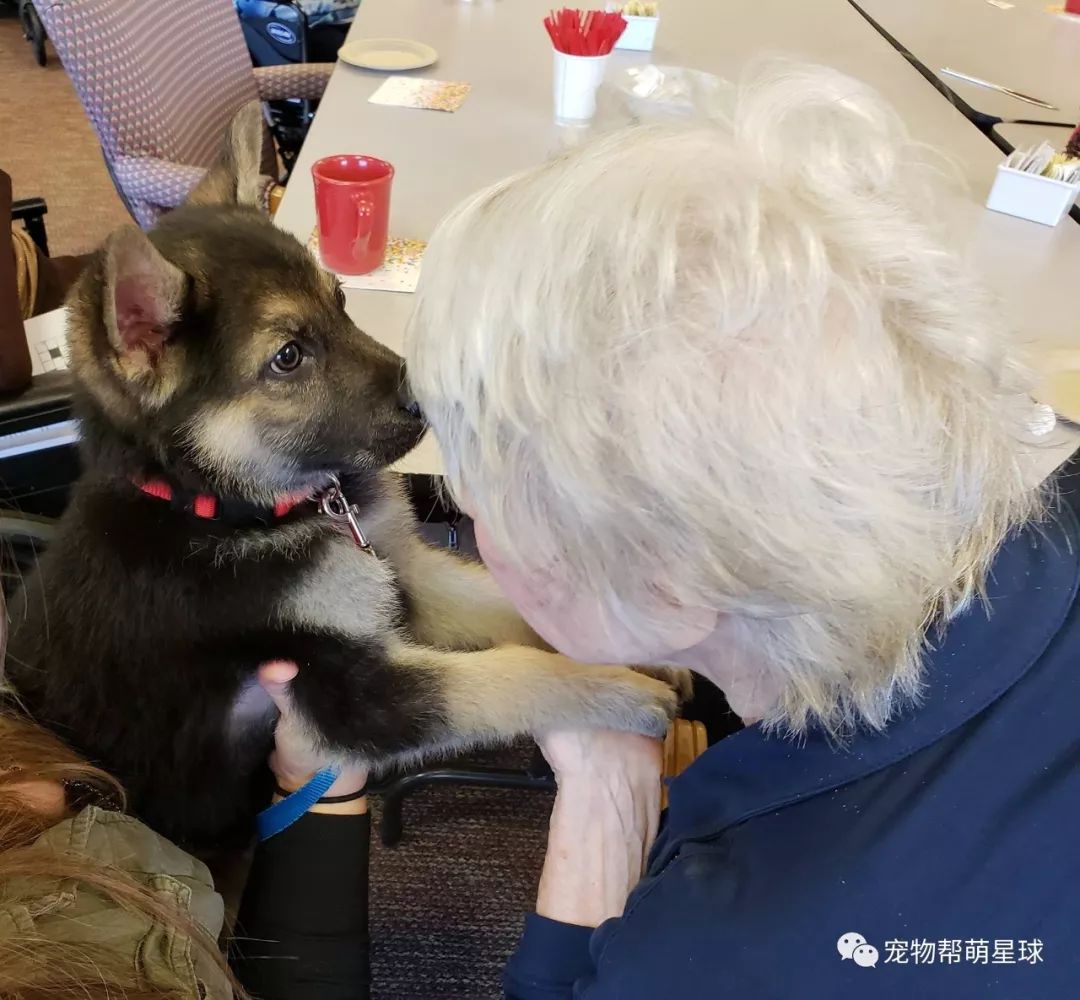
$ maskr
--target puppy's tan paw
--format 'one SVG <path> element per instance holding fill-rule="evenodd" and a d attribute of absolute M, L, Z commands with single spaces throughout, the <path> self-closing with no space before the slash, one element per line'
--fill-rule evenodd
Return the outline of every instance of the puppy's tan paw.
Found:
<path fill-rule="evenodd" d="M 598 728 L 607 728 L 663 738 L 678 707 L 678 698 L 672 687 L 666 682 L 628 668 L 616 667 L 596 667 L 591 670 L 594 685 L 591 696 L 592 709 L 590 723 Z"/>
<path fill-rule="evenodd" d="M 634 666 L 633 670 L 655 678 L 668 684 L 675 691 L 680 705 L 685 704 L 692 699 L 694 690 L 693 685 L 693 672 L 685 668 Z"/>

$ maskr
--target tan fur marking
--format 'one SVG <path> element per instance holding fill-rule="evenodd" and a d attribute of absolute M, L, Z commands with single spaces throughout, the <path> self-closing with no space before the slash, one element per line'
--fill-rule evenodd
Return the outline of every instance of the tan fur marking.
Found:
<path fill-rule="evenodd" d="M 288 479 L 296 470 L 283 464 L 273 448 L 261 440 L 256 410 L 259 402 L 242 398 L 233 402 L 204 410 L 198 414 L 185 430 L 187 438 L 202 464 L 217 471 L 227 483 L 232 479 L 238 488 L 251 490 L 252 480 L 265 483 L 266 500 L 272 502 L 278 485 Z"/>
<path fill-rule="evenodd" d="M 361 552 L 350 538 L 344 536 L 328 547 L 305 580 L 304 585 L 287 596 L 277 612 L 283 622 L 301 627 L 327 628 L 356 639 L 380 639 L 393 632 L 399 608 L 394 569 L 389 562 Z"/>
<path fill-rule="evenodd" d="M 258 304 L 262 323 L 268 326 L 279 326 L 286 330 L 299 328 L 309 311 L 304 302 L 297 302 L 297 292 L 293 291 L 272 290 L 265 293 L 260 297 Z"/>

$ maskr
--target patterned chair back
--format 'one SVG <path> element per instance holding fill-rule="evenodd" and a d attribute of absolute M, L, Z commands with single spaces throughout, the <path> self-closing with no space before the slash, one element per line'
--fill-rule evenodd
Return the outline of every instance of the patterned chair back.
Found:
<path fill-rule="evenodd" d="M 118 157 L 149 157 L 202 169 L 214 161 L 228 122 L 241 105 L 258 97 L 251 64 L 232 0 L 34 0 L 37 10 L 99 138 L 110 171 L 141 225 L 148 222 L 132 203 L 116 170 Z"/>
<path fill-rule="evenodd" d="M 166 209 L 179 204 L 216 158 L 227 125 L 241 105 L 258 98 L 258 87 L 232 0 L 32 0 L 98 137 L 112 181 L 140 227 L 148 230 Z M 273 141 L 266 131 L 261 165 L 269 176 L 276 176 Z"/>

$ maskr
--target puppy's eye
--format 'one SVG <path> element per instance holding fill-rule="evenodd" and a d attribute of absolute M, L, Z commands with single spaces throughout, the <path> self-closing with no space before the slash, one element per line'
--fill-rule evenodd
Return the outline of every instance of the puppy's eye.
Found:
<path fill-rule="evenodd" d="M 269 367 L 272 373 L 279 376 L 286 376 L 296 371 L 301 365 L 305 356 L 305 351 L 301 344 L 296 341 L 290 341 L 281 348 L 270 362 Z"/>

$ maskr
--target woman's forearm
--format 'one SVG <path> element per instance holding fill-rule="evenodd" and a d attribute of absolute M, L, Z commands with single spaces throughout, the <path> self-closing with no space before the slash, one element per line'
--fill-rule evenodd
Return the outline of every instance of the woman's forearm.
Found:
<path fill-rule="evenodd" d="M 642 876 L 647 855 L 656 834 L 659 814 L 660 788 L 658 774 L 654 766 L 598 773 L 580 772 L 561 779 L 551 818 L 547 852 L 538 892 L 537 914 L 554 920 L 591 927 L 622 913 L 627 896 Z"/>

